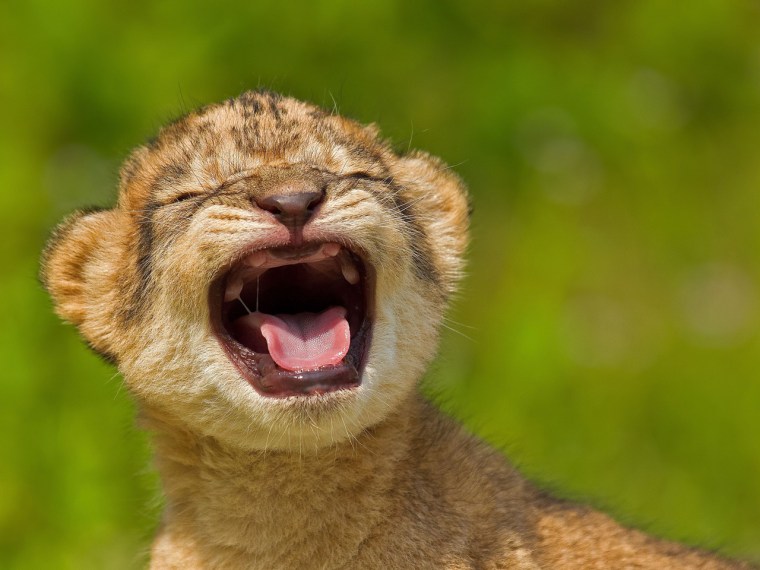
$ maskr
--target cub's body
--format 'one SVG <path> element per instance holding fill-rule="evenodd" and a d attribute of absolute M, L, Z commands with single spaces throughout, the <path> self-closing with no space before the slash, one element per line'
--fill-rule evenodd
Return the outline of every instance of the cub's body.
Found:
<path fill-rule="evenodd" d="M 154 143 L 137 149 L 124 166 L 118 204 L 111 210 L 77 213 L 58 229 L 43 258 L 43 278 L 62 317 L 76 325 L 91 347 L 116 362 L 139 405 L 142 425 L 154 435 L 156 462 L 166 495 L 166 511 L 150 557 L 152 568 L 416 568 L 737 568 L 745 566 L 627 530 L 600 513 L 549 498 L 532 487 L 497 454 L 425 402 L 416 386 L 436 351 L 441 320 L 460 273 L 467 240 L 467 197 L 461 182 L 442 162 L 421 153 L 399 156 L 371 129 L 300 102 L 268 93 L 247 93 L 239 98 L 198 111 L 163 129 Z"/>

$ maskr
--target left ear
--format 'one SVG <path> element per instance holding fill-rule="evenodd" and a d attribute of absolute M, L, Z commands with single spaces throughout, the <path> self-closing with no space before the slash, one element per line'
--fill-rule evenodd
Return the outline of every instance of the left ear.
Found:
<path fill-rule="evenodd" d="M 57 227 L 47 245 L 42 257 L 40 276 L 43 284 L 52 297 L 57 313 L 65 320 L 75 325 L 87 342 L 100 354 L 110 354 L 115 333 L 112 315 L 114 306 L 118 306 L 116 299 L 124 286 L 124 279 L 118 270 L 125 257 L 120 242 L 120 219 L 115 210 L 76 211 Z"/>
<path fill-rule="evenodd" d="M 449 293 L 454 291 L 461 275 L 464 264 L 463 256 L 468 243 L 469 209 L 469 197 L 464 183 L 448 166 L 439 159 L 422 152 L 416 151 L 397 159 L 392 167 L 394 181 L 399 184 L 412 212 L 425 230 L 434 259 L 435 266 L 439 269 L 444 286 Z"/>

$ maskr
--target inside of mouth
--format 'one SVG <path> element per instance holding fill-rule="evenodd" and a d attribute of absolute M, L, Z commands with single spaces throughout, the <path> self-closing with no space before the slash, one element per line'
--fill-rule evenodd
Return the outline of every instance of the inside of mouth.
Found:
<path fill-rule="evenodd" d="M 351 271 L 358 273 L 358 261 L 346 250 L 337 255 L 311 262 L 293 263 L 265 269 L 243 265 L 231 270 L 226 279 L 223 319 L 229 334 L 238 343 L 256 354 L 268 354 L 277 366 L 285 370 L 296 371 L 315 370 L 340 364 L 350 351 L 352 341 L 361 329 L 365 311 L 363 290 L 360 281 L 352 277 Z"/>

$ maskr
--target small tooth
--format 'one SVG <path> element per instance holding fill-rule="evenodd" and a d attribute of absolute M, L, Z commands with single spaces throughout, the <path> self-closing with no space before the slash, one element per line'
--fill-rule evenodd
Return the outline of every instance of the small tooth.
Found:
<path fill-rule="evenodd" d="M 341 246 L 336 243 L 328 243 L 323 246 L 322 250 L 324 254 L 330 257 L 334 257 L 340 252 Z"/>
<path fill-rule="evenodd" d="M 341 261 L 341 270 L 343 276 L 349 284 L 354 285 L 358 283 L 360 278 L 357 270 L 353 264 L 349 260 L 345 259 Z"/>
<path fill-rule="evenodd" d="M 250 266 L 257 267 L 261 267 L 266 263 L 267 259 L 267 255 L 264 251 L 260 251 L 250 254 L 245 260 L 245 264 Z"/>
<path fill-rule="evenodd" d="M 225 302 L 231 301 L 239 297 L 244 285 L 243 279 L 238 275 L 231 279 L 226 288 L 224 298 Z"/>

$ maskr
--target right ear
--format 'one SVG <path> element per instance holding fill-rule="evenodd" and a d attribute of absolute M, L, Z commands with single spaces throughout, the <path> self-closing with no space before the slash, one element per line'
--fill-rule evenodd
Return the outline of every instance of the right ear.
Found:
<path fill-rule="evenodd" d="M 111 210 L 86 210 L 75 212 L 62 222 L 54 231 L 43 252 L 40 274 L 42 283 L 52 297 L 57 314 L 75 326 L 96 351 L 109 353 L 109 338 L 112 332 L 112 323 L 109 318 L 112 306 L 110 299 L 118 288 L 116 269 L 120 256 L 117 236 L 119 227 L 116 211 Z"/>

